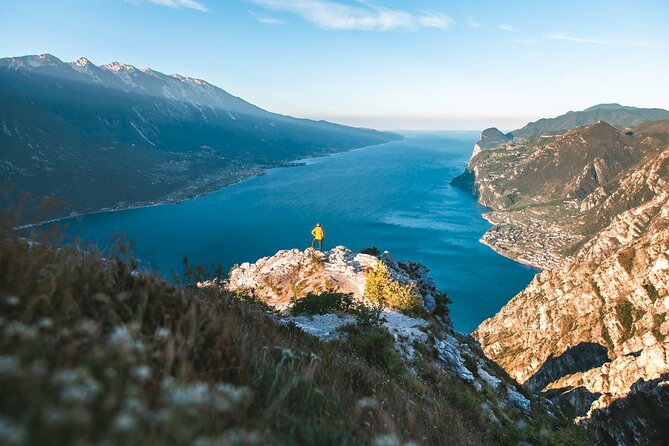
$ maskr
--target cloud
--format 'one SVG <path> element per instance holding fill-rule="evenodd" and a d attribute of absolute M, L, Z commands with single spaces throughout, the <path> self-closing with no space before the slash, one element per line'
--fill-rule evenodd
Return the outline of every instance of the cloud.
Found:
<path fill-rule="evenodd" d="M 360 6 L 350 6 L 335 1 L 323 0 L 250 0 L 255 4 L 266 9 L 290 13 L 298 15 L 308 22 L 329 30 L 355 30 L 376 31 L 409 30 L 420 28 L 432 28 L 446 30 L 450 28 L 453 23 L 453 19 L 445 14 L 433 12 L 422 12 L 416 14 L 371 4 L 364 0 L 360 0 Z"/>
<path fill-rule="evenodd" d="M 534 44 L 535 42 L 535 40 L 531 38 L 526 38 L 522 39 L 513 39 L 513 42 L 523 44 Z"/>
<path fill-rule="evenodd" d="M 175 9 L 192 9 L 203 12 L 207 12 L 209 11 L 200 1 L 192 0 L 125 0 L 126 4 L 127 3 L 137 4 L 145 2 L 168 7 Z"/>
<path fill-rule="evenodd" d="M 508 32 L 519 32 L 519 30 L 513 26 L 509 24 L 499 24 L 498 27 L 501 30 Z"/>
<path fill-rule="evenodd" d="M 270 25 L 282 25 L 287 23 L 285 21 L 275 17 L 270 16 L 263 14 L 261 14 L 251 11 L 248 12 L 260 23 Z"/>
<path fill-rule="evenodd" d="M 471 16 L 467 16 L 467 21 L 470 27 L 474 28 L 478 28 L 482 27 L 482 24 L 475 19 L 475 18 Z"/>
<path fill-rule="evenodd" d="M 622 40 L 618 41 L 610 40 L 606 40 L 594 38 L 574 36 L 559 32 L 555 32 L 544 35 L 545 38 L 551 40 L 565 41 L 598 45 L 608 45 L 627 46 L 651 48 L 667 48 L 667 42 L 640 41 L 638 40 Z"/>

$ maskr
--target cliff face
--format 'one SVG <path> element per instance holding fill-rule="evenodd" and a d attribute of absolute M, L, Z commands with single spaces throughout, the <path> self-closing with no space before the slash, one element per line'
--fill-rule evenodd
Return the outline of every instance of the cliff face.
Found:
<path fill-rule="evenodd" d="M 652 182 L 636 186 L 631 178 L 625 186 L 620 182 L 647 158 L 665 149 L 669 132 L 669 121 L 643 124 L 626 132 L 621 132 L 603 122 L 573 129 L 561 135 L 545 135 L 517 138 L 480 153 L 471 160 L 467 169 L 475 178 L 473 187 L 480 202 L 493 210 L 484 216 L 494 225 L 483 237 L 483 241 L 501 254 L 540 268 L 554 268 L 566 261 L 571 261 L 582 246 L 620 214 L 631 210 L 654 196 L 657 188 Z"/>
<path fill-rule="evenodd" d="M 501 210 L 492 213 L 491 220 L 517 225 L 519 220 L 530 216 L 534 219 L 536 242 L 527 241 L 527 229 L 518 231 L 518 250 L 530 243 L 537 250 L 545 248 L 554 255 L 554 268 L 542 272 L 495 316 L 483 322 L 472 335 L 480 341 L 484 352 L 527 388 L 537 391 L 568 408 L 578 422 L 595 424 L 600 440 L 617 444 L 653 444 L 663 438 L 668 423 L 666 390 L 669 383 L 669 147 L 667 141 L 667 122 L 642 125 L 624 134 L 600 124 L 571 131 L 542 148 L 527 151 L 525 159 L 506 171 L 513 173 L 500 181 L 481 179 L 481 197 Z M 523 204 L 535 200 L 544 213 L 516 208 L 503 198 L 510 193 L 510 184 L 516 184 L 513 193 Z M 557 244 L 549 238 L 548 227 L 573 237 L 571 245 Z M 532 176 L 531 172 L 544 172 L 545 183 L 513 182 L 522 176 Z M 564 198 L 553 206 L 546 197 Z M 552 170 L 563 173 L 563 183 L 558 182 L 560 175 L 548 173 Z M 476 158 L 472 164 L 480 166 L 487 162 Z M 503 147 L 490 152 L 514 150 Z M 565 255 L 565 245 L 571 252 Z"/>

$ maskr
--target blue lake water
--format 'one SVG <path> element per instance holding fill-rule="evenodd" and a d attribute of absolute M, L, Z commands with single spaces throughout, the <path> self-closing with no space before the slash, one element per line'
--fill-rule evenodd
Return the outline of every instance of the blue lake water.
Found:
<path fill-rule="evenodd" d="M 88 215 L 70 223 L 72 233 L 103 245 L 112 234 L 122 233 L 135 242 L 135 251 L 151 268 L 166 272 L 172 269 L 182 272 L 182 258 L 187 254 L 192 264 L 222 264 L 226 271 L 232 265 L 270 255 L 281 249 L 306 248 L 311 244 L 310 231 L 316 221 L 322 222 L 326 235 L 324 249 L 341 244 L 356 250 L 375 245 L 399 258 L 427 264 L 435 281 L 452 298 L 451 313 L 457 330 L 469 332 L 485 319 L 493 315 L 514 295 L 527 285 L 536 271 L 498 255 L 477 241 L 490 225 L 480 216 L 484 210 L 471 195 L 450 186 L 448 181 L 464 169 L 478 134 L 471 132 L 412 132 L 402 141 L 357 150 L 326 157 L 307 160 L 305 166 L 274 169 L 264 176 L 256 177 L 213 193 L 178 204 Z"/>

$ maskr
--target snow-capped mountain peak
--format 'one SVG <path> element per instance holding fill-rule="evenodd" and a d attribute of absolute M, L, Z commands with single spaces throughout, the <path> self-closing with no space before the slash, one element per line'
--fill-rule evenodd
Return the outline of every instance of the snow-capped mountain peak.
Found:
<path fill-rule="evenodd" d="M 111 71 L 115 72 L 124 71 L 137 71 L 136 67 L 133 66 L 129 64 L 122 63 L 115 61 L 114 62 L 107 64 L 101 66 L 101 68 Z"/>
<path fill-rule="evenodd" d="M 83 57 L 82 57 L 73 63 L 73 64 L 79 67 L 83 67 L 91 63 L 87 58 Z"/>

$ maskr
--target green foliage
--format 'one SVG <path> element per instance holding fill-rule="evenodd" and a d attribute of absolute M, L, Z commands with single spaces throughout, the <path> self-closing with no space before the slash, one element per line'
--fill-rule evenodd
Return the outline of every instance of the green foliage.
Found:
<path fill-rule="evenodd" d="M 662 333 L 661 329 L 661 325 L 665 322 L 667 314 L 665 313 L 654 314 L 652 332 L 656 339 L 660 342 L 664 342 L 666 338 L 666 335 Z"/>
<path fill-rule="evenodd" d="M 290 314 L 295 315 L 318 315 L 340 312 L 350 312 L 353 306 L 353 297 L 352 293 L 346 293 L 326 292 L 321 294 L 316 294 L 308 293 L 305 297 L 296 299 L 290 309 Z"/>
<path fill-rule="evenodd" d="M 343 332 L 349 333 L 345 343 L 350 349 L 360 356 L 371 365 L 379 368 L 390 375 L 396 377 L 402 376 L 406 371 L 405 363 L 400 357 L 394 347 L 393 340 L 389 333 L 383 328 L 379 327 L 362 327 L 355 325 L 348 325 L 341 328 Z"/>
<path fill-rule="evenodd" d="M 627 339 L 631 336 L 632 332 L 633 324 L 634 320 L 633 311 L 634 310 L 633 305 L 628 301 L 626 300 L 616 305 L 616 314 L 619 322 L 623 328 L 623 340 Z"/>
<path fill-rule="evenodd" d="M 647 292 L 650 298 L 654 301 L 658 300 L 660 296 L 658 291 L 655 286 L 651 283 L 645 283 L 643 286 L 644 288 Z"/>
<path fill-rule="evenodd" d="M 389 269 L 383 262 L 379 261 L 374 269 L 368 273 L 365 289 L 365 297 L 373 303 L 380 304 L 405 312 L 412 312 L 419 311 L 423 306 L 422 298 L 414 283 L 406 284 L 402 284 L 392 278 Z"/>
<path fill-rule="evenodd" d="M 373 246 L 361 250 L 360 253 L 363 254 L 371 255 L 377 257 L 379 257 L 381 253 L 380 254 L 380 250 L 375 246 Z"/>

